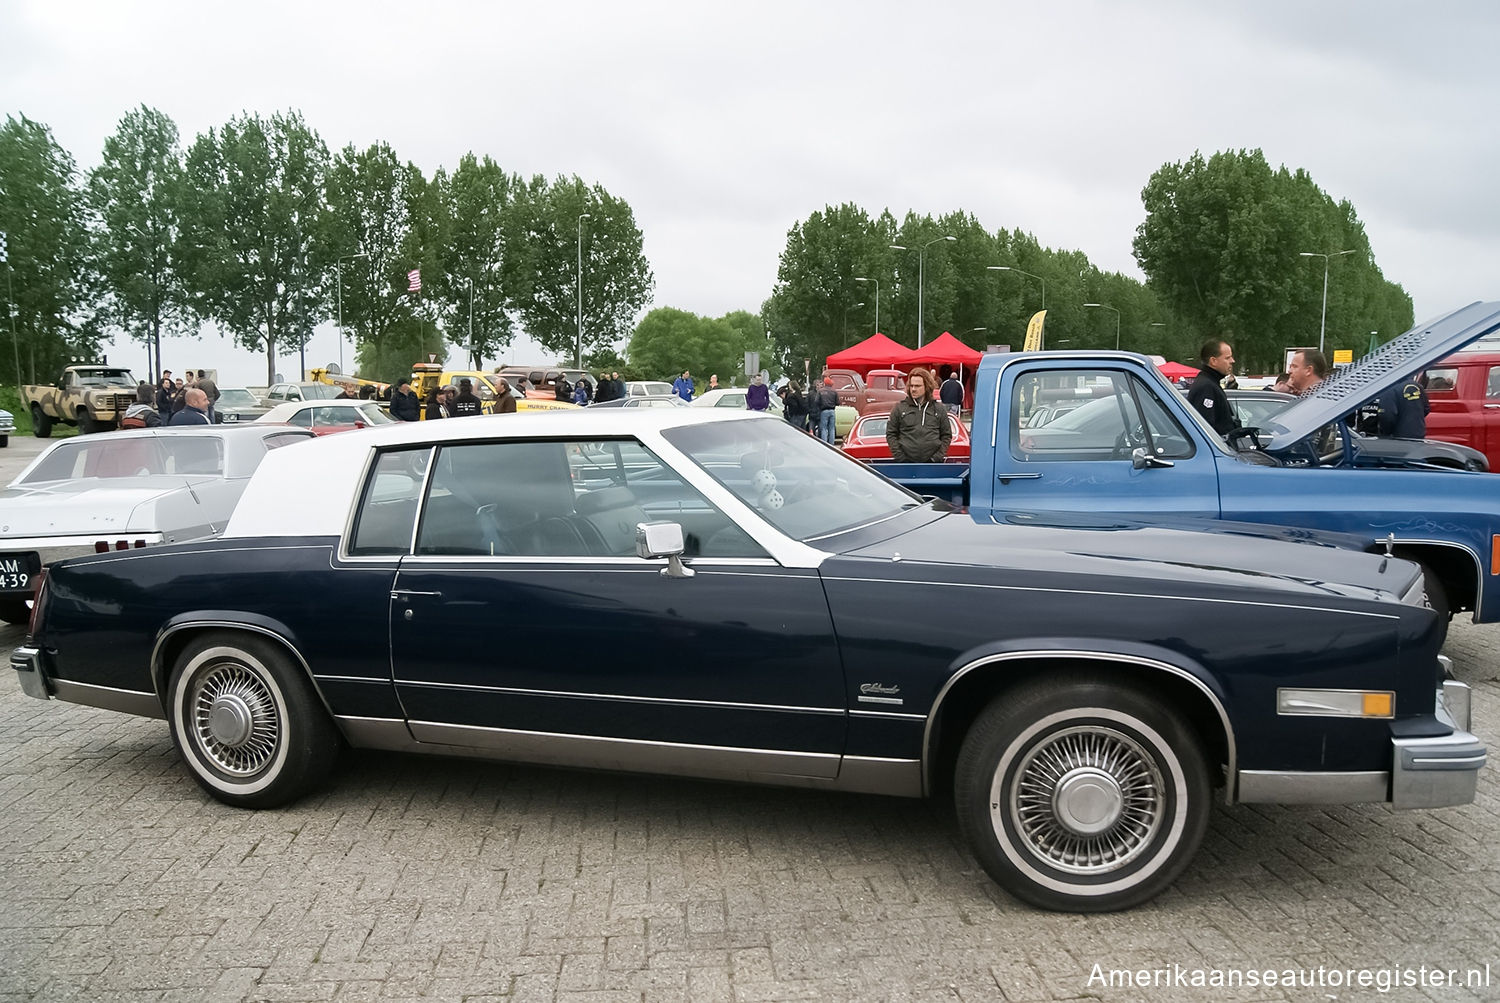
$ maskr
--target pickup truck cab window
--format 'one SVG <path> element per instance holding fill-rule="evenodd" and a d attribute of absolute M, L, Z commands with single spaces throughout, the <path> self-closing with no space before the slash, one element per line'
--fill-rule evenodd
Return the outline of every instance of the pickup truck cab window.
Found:
<path fill-rule="evenodd" d="M 1192 457 L 1194 447 L 1187 433 L 1169 414 L 1151 389 L 1128 373 L 1105 370 L 1037 370 L 1018 376 L 1011 409 L 1011 452 L 1015 459 L 1048 462 L 1131 460 L 1134 449 L 1143 448 L 1161 460 Z M 1038 425 L 1033 422 L 1048 415 L 1061 402 L 1084 402 Z"/>

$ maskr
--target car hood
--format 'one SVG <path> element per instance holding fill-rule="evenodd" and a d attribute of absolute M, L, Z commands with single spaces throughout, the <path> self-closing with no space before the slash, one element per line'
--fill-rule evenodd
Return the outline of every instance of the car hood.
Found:
<path fill-rule="evenodd" d="M 132 515 L 144 505 L 178 492 L 188 492 L 192 478 L 179 478 L 168 481 L 161 478 L 131 478 L 111 479 L 106 486 L 96 481 L 51 482 L 33 486 L 13 486 L 0 490 L 0 534 L 7 537 L 71 534 L 90 534 L 105 530 L 140 530 L 161 528 L 130 525 Z"/>
<path fill-rule="evenodd" d="M 1277 414 L 1264 430 L 1272 434 L 1265 448 L 1273 453 L 1288 449 L 1326 425 L 1342 418 L 1390 387 L 1474 341 L 1500 331 L 1500 302 L 1477 302 L 1416 326 L 1354 364 L 1331 375 L 1317 390 Z"/>
<path fill-rule="evenodd" d="M 988 519 L 954 513 L 883 542 L 849 552 L 846 556 L 891 560 L 898 552 L 902 561 L 952 566 L 958 577 L 968 577 L 958 567 L 1005 568 L 1035 572 L 1040 578 L 1055 574 L 1149 581 L 1169 590 L 1250 587 L 1299 593 L 1307 598 L 1337 596 L 1365 599 L 1406 595 L 1416 587 L 1421 573 L 1414 563 L 1358 550 L 1369 542 L 1361 537 L 1308 530 L 1220 521 L 1184 519 L 1169 525 L 1056 513 L 1012 513 Z"/>

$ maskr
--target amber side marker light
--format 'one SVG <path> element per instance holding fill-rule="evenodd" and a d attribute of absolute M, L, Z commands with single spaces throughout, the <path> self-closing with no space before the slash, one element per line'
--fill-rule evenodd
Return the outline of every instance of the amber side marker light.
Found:
<path fill-rule="evenodd" d="M 1500 575 L 1500 535 L 1494 535 L 1492 538 L 1492 550 L 1491 575 Z"/>
<path fill-rule="evenodd" d="M 1277 692 L 1277 714 L 1285 716 L 1321 716 L 1388 719 L 1394 717 L 1394 693 L 1390 691 L 1363 691 L 1353 690 L 1280 688 Z"/>

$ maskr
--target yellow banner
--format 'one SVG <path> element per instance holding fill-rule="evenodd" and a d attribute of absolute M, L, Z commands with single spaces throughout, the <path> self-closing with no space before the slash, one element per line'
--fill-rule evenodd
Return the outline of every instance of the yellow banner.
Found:
<path fill-rule="evenodd" d="M 1043 344 L 1044 324 L 1046 311 L 1040 311 L 1033 315 L 1028 324 L 1023 350 L 1028 352 L 1041 350 Z"/>
<path fill-rule="evenodd" d="M 1335 350 L 1333 356 L 1333 365 L 1339 365 L 1349 364 L 1353 362 L 1353 351 L 1348 348 L 1343 350 Z"/>

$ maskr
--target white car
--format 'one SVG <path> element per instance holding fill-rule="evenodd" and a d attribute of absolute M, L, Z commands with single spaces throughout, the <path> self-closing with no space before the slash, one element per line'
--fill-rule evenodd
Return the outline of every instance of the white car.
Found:
<path fill-rule="evenodd" d="M 321 435 L 378 425 L 394 423 L 394 419 L 374 401 L 351 399 L 338 400 L 291 401 L 279 404 L 257 419 L 255 423 L 286 423 L 310 429 L 317 435 Z"/>
<path fill-rule="evenodd" d="M 707 391 L 690 402 L 694 407 L 719 407 L 746 410 L 746 398 L 747 388 L 731 387 L 715 389 Z M 769 400 L 769 413 L 779 416 L 783 414 L 783 404 L 775 394 L 771 394 Z"/>
<path fill-rule="evenodd" d="M 630 381 L 625 383 L 627 395 L 634 397 L 661 396 L 673 394 L 672 383 L 660 381 Z"/>
<path fill-rule="evenodd" d="M 8 437 L 15 432 L 14 418 L 11 412 L 6 410 L 0 409 L 0 448 L 8 447 Z"/>
<path fill-rule="evenodd" d="M 223 530 L 251 475 L 269 450 L 313 438 L 307 429 L 246 425 L 156 427 L 60 440 L 41 452 L 0 495 L 0 621 L 26 624 L 40 571 L 64 558 L 213 537 Z"/>

